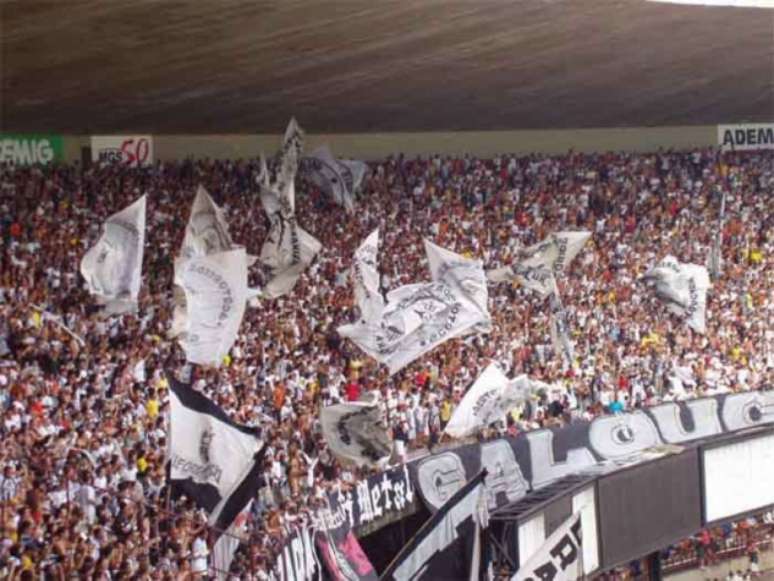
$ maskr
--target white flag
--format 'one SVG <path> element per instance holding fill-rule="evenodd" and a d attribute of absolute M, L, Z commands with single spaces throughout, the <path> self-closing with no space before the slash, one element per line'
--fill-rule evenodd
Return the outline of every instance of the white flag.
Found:
<path fill-rule="evenodd" d="M 446 283 L 466 298 L 470 305 L 478 309 L 484 319 L 483 323 L 478 324 L 476 330 L 487 333 L 491 330 L 491 317 L 488 310 L 488 294 L 487 281 L 482 262 L 478 259 L 466 258 L 425 240 L 425 249 L 433 281 Z"/>
<path fill-rule="evenodd" d="M 213 402 L 187 385 L 179 383 L 174 377 L 168 377 L 170 385 L 170 421 L 169 440 L 170 462 L 170 482 L 175 489 L 187 495 L 208 512 L 210 525 L 222 530 L 229 528 L 258 490 L 263 469 L 262 463 L 263 443 L 256 435 L 256 429 L 236 424 Z"/>
<path fill-rule="evenodd" d="M 571 368 L 574 362 L 574 346 L 570 338 L 567 313 L 562 303 L 558 291 L 551 295 L 550 306 L 551 313 L 549 322 L 551 338 L 555 352 L 561 355 L 563 360 L 565 369 Z"/>
<path fill-rule="evenodd" d="M 215 576 L 219 581 L 226 581 L 229 577 L 229 573 L 232 561 L 241 541 L 247 541 L 246 528 L 247 519 L 249 514 L 252 503 L 252 498 L 225 532 L 220 535 L 213 545 L 212 557 Z"/>
<path fill-rule="evenodd" d="M 501 282 L 511 280 L 516 280 L 525 287 L 536 292 L 542 296 L 547 296 L 556 291 L 555 275 L 563 271 L 580 251 L 586 242 L 591 236 L 591 232 L 583 231 L 579 232 L 563 231 L 551 235 L 543 241 L 520 251 L 516 261 L 510 266 L 491 270 L 487 272 L 487 278 L 493 282 Z"/>
<path fill-rule="evenodd" d="M 321 248 L 321 243 L 298 225 L 295 213 L 295 189 L 294 182 L 300 155 L 303 148 L 304 133 L 292 118 L 283 141 L 282 156 L 277 183 L 269 184 L 267 171 L 263 167 L 258 180 L 261 191 L 261 200 L 271 224 L 269 233 L 262 248 L 260 259 L 263 264 L 270 269 L 271 279 L 262 290 L 262 294 L 270 298 L 275 298 L 290 292 L 303 271 L 307 268 Z"/>
<path fill-rule="evenodd" d="M 517 572 L 510 581 L 523 581 L 546 578 L 555 581 L 574 581 L 583 576 L 582 557 L 583 546 L 582 537 L 581 512 L 577 512 L 551 534 L 541 546 L 534 555 L 530 556 L 526 563 L 522 564 Z"/>
<path fill-rule="evenodd" d="M 228 231 L 228 225 L 222 209 L 216 205 L 204 187 L 199 185 L 193 205 L 178 258 L 175 265 L 176 271 L 181 268 L 186 260 L 195 257 L 200 257 L 236 249 L 244 247 L 234 243 Z M 186 319 L 185 294 L 181 288 L 175 285 L 173 292 L 174 303 L 173 318 L 169 336 L 176 337 L 186 329 Z M 255 262 L 256 256 L 246 256 L 248 266 Z M 259 293 L 253 289 L 254 295 Z"/>
<path fill-rule="evenodd" d="M 726 193 L 724 189 L 721 199 L 721 205 L 718 220 L 717 232 L 714 235 L 713 241 L 708 260 L 708 265 L 709 271 L 714 279 L 719 278 L 722 274 L 722 246 L 723 230 L 725 217 Z"/>
<path fill-rule="evenodd" d="M 496 363 L 491 363 L 468 390 L 460 403 L 455 409 L 451 418 L 444 431 L 454 437 L 459 438 L 470 436 L 498 421 L 505 421 L 505 415 L 522 403 L 543 384 L 529 379 L 526 375 L 522 375 L 513 380 L 507 378 Z"/>
<path fill-rule="evenodd" d="M 645 281 L 654 285 L 656 295 L 666 306 L 668 310 L 674 314 L 684 318 L 687 325 L 699 333 L 705 333 L 706 313 L 706 293 L 710 286 L 708 271 L 705 267 L 693 264 L 680 264 L 674 256 L 667 256 L 655 267 L 644 275 Z"/>
<path fill-rule="evenodd" d="M 204 256 L 233 249 L 238 247 L 232 240 L 228 230 L 228 226 L 222 209 L 216 205 L 204 187 L 199 185 L 186 229 L 180 252 L 181 257 L 188 258 L 199 256 Z"/>
<path fill-rule="evenodd" d="M 319 413 L 324 438 L 333 453 L 340 458 L 361 466 L 379 467 L 389 458 L 392 448 L 392 443 L 388 435 L 386 427 L 383 423 L 380 408 L 376 401 L 359 401 L 342 403 L 322 408 Z"/>
<path fill-rule="evenodd" d="M 145 235 L 146 213 L 146 194 L 131 205 L 111 216 L 104 223 L 102 233 L 98 241 L 84 256 L 81 262 L 81 271 L 89 291 L 104 306 L 106 314 L 117 314 L 136 310 L 141 284 L 141 275 Z"/>
<path fill-rule="evenodd" d="M 294 182 L 304 144 L 305 134 L 294 118 L 291 118 L 284 135 L 281 150 L 280 166 L 277 178 L 276 190 L 281 192 L 284 191 L 288 184 Z"/>
<path fill-rule="evenodd" d="M 321 243 L 310 234 L 298 226 L 294 210 L 294 184 L 290 182 L 286 194 L 279 198 L 278 205 L 280 209 L 269 216 L 271 223 L 270 230 L 261 252 L 261 261 L 270 269 L 271 279 L 262 290 L 263 295 L 274 299 L 291 291 L 301 274 L 311 263 L 321 248 Z M 273 206 L 273 202 L 268 202 L 265 208 Z M 270 197 L 262 194 L 262 199 Z"/>
<path fill-rule="evenodd" d="M 352 176 L 352 182 L 350 190 L 355 195 L 360 189 L 369 169 L 367 164 L 364 162 L 359 160 L 343 159 L 339 159 L 338 162 L 348 168 Z"/>
<path fill-rule="evenodd" d="M 487 326 L 490 320 L 485 301 L 478 287 L 484 279 L 483 269 L 477 260 L 479 272 L 475 273 L 475 264 L 471 265 L 467 259 L 450 252 L 442 257 L 434 253 L 433 246 L 426 243 L 428 258 L 434 261 L 434 282 L 404 285 L 387 294 L 387 303 L 379 317 L 371 319 L 362 318 L 358 323 L 338 327 L 339 334 L 349 338 L 370 356 L 389 367 L 391 375 L 447 340 Z M 454 264 L 447 264 L 449 257 L 453 257 Z"/>
<path fill-rule="evenodd" d="M 348 165 L 342 163 L 333 156 L 328 146 L 324 145 L 313 152 L 306 158 L 307 166 L 310 171 L 309 176 L 310 180 L 332 197 L 337 204 L 345 207 L 348 212 L 354 211 L 354 177 Z"/>
<path fill-rule="evenodd" d="M 473 384 L 454 411 L 452 416 L 444 431 L 454 437 L 461 438 L 475 434 L 481 429 L 503 419 L 504 415 L 499 404 L 500 399 L 507 387 L 509 380 L 495 363 L 491 363 Z"/>
<path fill-rule="evenodd" d="M 377 258 L 379 242 L 379 230 L 377 229 L 370 234 L 356 251 L 354 257 L 352 273 L 354 284 L 355 299 L 360 311 L 361 318 L 367 320 L 374 320 L 379 318 L 384 308 L 384 300 L 380 291 L 380 280 L 377 265 Z"/>
<path fill-rule="evenodd" d="M 177 259 L 175 267 L 175 283 L 184 290 L 186 305 L 185 328 L 180 336 L 180 342 L 190 363 L 219 366 L 235 341 L 245 309 L 247 294 L 247 263 L 244 247 L 232 250 L 186 260 Z"/>

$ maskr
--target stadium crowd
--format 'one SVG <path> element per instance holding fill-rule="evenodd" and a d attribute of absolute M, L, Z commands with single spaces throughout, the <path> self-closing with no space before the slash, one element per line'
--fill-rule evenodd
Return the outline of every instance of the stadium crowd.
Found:
<path fill-rule="evenodd" d="M 401 156 L 375 163 L 350 216 L 307 182 L 299 181 L 297 200 L 299 223 L 323 243 L 322 252 L 288 296 L 248 308 L 237 342 L 219 369 L 193 368 L 192 381 L 240 423 L 259 426 L 266 443 L 265 482 L 248 521 L 248 538 L 232 567 L 234 578 L 265 578 L 284 536 L 320 505 L 327 491 L 352 485 L 364 472 L 339 463 L 324 446 L 316 418 L 317 407 L 379 390 L 400 461 L 415 450 L 443 442 L 442 429 L 464 391 L 491 360 L 499 361 L 510 375 L 526 373 L 553 386 L 485 437 L 534 429 L 677 399 L 744 390 L 769 389 L 774 383 L 774 152 L 725 154 L 720 164 L 715 150 L 680 153 L 516 156 L 407 159 Z M 173 257 L 177 254 L 196 187 L 201 183 L 226 210 L 233 239 L 258 255 L 268 227 L 255 186 L 258 162 L 205 160 L 158 164 L 144 169 L 103 166 L 0 167 L 0 406 L 1 521 L 0 578 L 193 579 L 205 577 L 209 569 L 206 517 L 188 498 L 172 498 L 165 479 L 167 369 L 183 368 L 183 353 L 167 335 L 171 321 Z M 355 317 L 348 271 L 355 247 L 377 226 L 381 229 L 380 268 L 384 290 L 429 278 L 421 239 L 483 259 L 487 268 L 508 264 L 519 247 L 534 244 L 556 230 L 589 229 L 594 237 L 558 281 L 575 345 L 576 364 L 567 369 L 551 343 L 546 305 L 539 297 L 513 284 L 490 286 L 491 333 L 449 341 L 392 377 L 335 331 Z M 143 290 L 138 314 L 101 319 L 79 276 L 79 260 L 96 239 L 103 220 L 144 193 L 149 193 Z M 723 236 L 724 271 L 708 295 L 707 333 L 699 336 L 667 312 L 637 279 L 667 253 L 699 265 L 706 262 L 724 188 L 729 193 Z M 263 284 L 263 273 L 251 268 L 251 287 Z"/>

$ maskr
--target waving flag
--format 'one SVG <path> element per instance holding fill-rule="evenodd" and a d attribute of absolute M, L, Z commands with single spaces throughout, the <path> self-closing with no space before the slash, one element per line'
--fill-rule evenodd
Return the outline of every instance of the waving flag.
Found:
<path fill-rule="evenodd" d="M 486 307 L 485 276 L 481 262 L 468 259 L 438 247 L 426 240 L 425 249 L 431 264 L 434 282 L 404 285 L 387 294 L 387 303 L 377 317 L 372 310 L 355 323 L 338 327 L 339 334 L 350 339 L 364 351 L 378 361 L 387 365 L 392 374 L 447 340 L 478 330 L 487 331 L 491 319 Z"/>
<path fill-rule="evenodd" d="M 108 218 L 104 223 L 102 233 L 98 241 L 84 256 L 81 262 L 81 271 L 89 291 L 105 307 L 104 314 L 119 314 L 136 310 L 141 284 L 141 274 L 145 236 L 146 212 L 146 196 L 144 195 L 131 205 Z"/>
<path fill-rule="evenodd" d="M 184 267 L 186 260 L 197 257 L 204 257 L 222 252 L 244 248 L 234 243 L 229 233 L 227 223 L 222 209 L 216 205 L 206 190 L 200 185 L 197 192 L 186 229 L 179 256 L 175 263 L 175 278 L 179 277 L 178 271 Z M 185 292 L 181 287 L 175 285 L 173 292 L 174 306 L 172 326 L 170 332 L 170 337 L 176 337 L 185 330 L 187 323 Z M 246 255 L 247 266 L 252 264 L 257 258 Z"/>
<path fill-rule="evenodd" d="M 591 236 L 591 232 L 578 232 L 562 231 L 551 235 L 543 241 L 520 251 L 516 261 L 510 266 L 491 270 L 487 272 L 488 279 L 493 282 L 516 280 L 525 287 L 536 292 L 542 296 L 548 296 L 556 290 L 555 275 L 563 271 L 581 250 L 586 242 Z"/>
<path fill-rule="evenodd" d="M 356 401 L 337 404 L 323 408 L 319 411 L 323 437 L 333 453 L 340 458 L 360 466 L 378 467 L 388 459 L 392 450 L 392 443 L 382 419 L 380 407 L 377 402 Z"/>
<path fill-rule="evenodd" d="M 328 146 L 324 145 L 310 154 L 305 160 L 309 171 L 310 180 L 332 197 L 337 204 L 345 207 L 348 212 L 354 211 L 354 196 L 361 184 L 367 170 L 367 166 L 364 162 L 336 159 L 332 154 Z"/>
<path fill-rule="evenodd" d="M 705 332 L 706 314 L 706 293 L 710 286 L 709 276 L 706 267 L 693 264 L 680 264 L 674 256 L 667 256 L 654 268 L 645 274 L 644 280 L 655 288 L 656 295 L 666 306 L 669 311 L 678 316 L 683 317 L 687 325 L 700 334 Z"/>
<path fill-rule="evenodd" d="M 355 253 L 352 272 L 353 276 L 355 299 L 363 319 L 368 320 L 375 320 L 380 316 L 384 308 L 384 301 L 380 292 L 379 275 L 377 268 L 377 257 L 379 242 L 379 232 L 377 228 L 368 236 Z"/>
<path fill-rule="evenodd" d="M 264 166 L 258 178 L 261 194 L 261 200 L 270 222 L 270 230 L 262 248 L 260 260 L 270 271 L 270 281 L 262 290 L 263 295 L 272 298 L 281 296 L 291 291 L 301 274 L 309 265 L 320 250 L 322 244 L 298 225 L 295 212 L 295 176 L 298 166 L 298 161 L 303 145 L 303 132 L 292 118 L 284 139 L 278 179 L 276 183 L 270 185 L 267 171 Z"/>
<path fill-rule="evenodd" d="M 513 380 L 509 380 L 495 363 L 491 363 L 473 384 L 456 408 L 444 431 L 457 438 L 470 436 L 498 421 L 505 421 L 506 414 L 525 401 L 533 393 L 544 384 L 530 380 L 526 375 L 522 375 Z"/>
<path fill-rule="evenodd" d="M 216 560 L 225 570 L 236 547 L 230 542 L 220 543 L 222 532 L 239 525 L 240 516 L 258 491 L 263 467 L 264 444 L 257 436 L 256 429 L 234 423 L 212 400 L 169 375 L 170 393 L 170 482 L 174 492 L 186 495 L 207 512 L 215 534 Z"/>
<path fill-rule="evenodd" d="M 245 310 L 247 295 L 247 263 L 245 249 L 241 247 L 233 250 L 183 260 L 178 258 L 175 267 L 175 283 L 184 291 L 186 311 L 183 326 L 180 330 L 180 342 L 190 363 L 219 366 L 235 341 Z"/>

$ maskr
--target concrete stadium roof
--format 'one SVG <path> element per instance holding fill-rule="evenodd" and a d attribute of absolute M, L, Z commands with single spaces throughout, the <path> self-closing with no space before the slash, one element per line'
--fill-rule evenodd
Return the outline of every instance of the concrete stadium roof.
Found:
<path fill-rule="evenodd" d="M 279 133 L 293 114 L 309 132 L 413 131 L 678 125 L 774 120 L 774 10 L 673 5 L 636 0 L 353 0 L 326 2 L 306 0 L 188 0 L 176 1 L 0 0 L 0 74 L 2 78 L 0 130 L 75 133 L 138 132 L 169 133 Z"/>

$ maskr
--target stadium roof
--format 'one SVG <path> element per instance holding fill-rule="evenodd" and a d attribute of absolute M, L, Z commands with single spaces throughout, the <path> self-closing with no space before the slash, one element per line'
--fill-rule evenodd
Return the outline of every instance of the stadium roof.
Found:
<path fill-rule="evenodd" d="M 350 0 L 344 2 L 224 0 L 102 2 L 79 0 L 0 0 L 2 98 L 0 124 L 3 131 L 75 132 L 240 133 L 281 132 L 291 113 L 311 132 L 498 129 L 707 124 L 774 119 L 774 10 L 665 4 L 638 0 Z"/>

